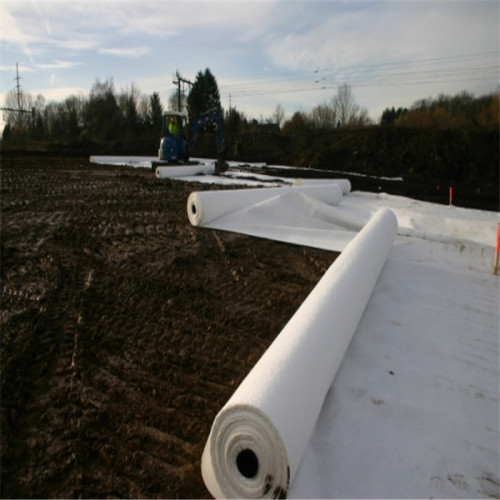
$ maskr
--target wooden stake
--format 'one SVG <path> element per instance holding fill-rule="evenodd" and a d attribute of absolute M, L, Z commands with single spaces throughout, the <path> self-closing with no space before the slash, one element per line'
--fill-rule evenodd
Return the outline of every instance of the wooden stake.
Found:
<path fill-rule="evenodd" d="M 500 253 L 500 223 L 498 223 L 497 228 L 497 236 L 495 252 L 494 261 L 494 274 L 497 275 L 498 273 L 499 251 Z"/>

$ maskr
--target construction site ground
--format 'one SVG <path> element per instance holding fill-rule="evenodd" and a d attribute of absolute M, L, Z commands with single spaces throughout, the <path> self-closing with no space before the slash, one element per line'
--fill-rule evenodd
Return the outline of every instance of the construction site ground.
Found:
<path fill-rule="evenodd" d="M 186 215 L 186 200 L 192 190 L 213 189 L 217 186 L 156 179 L 151 170 L 93 165 L 86 158 L 57 158 L 14 155 L 1 158 L 1 497 L 44 498 L 140 498 L 209 497 L 200 474 L 200 460 L 213 418 L 331 264 L 336 254 L 239 235 L 192 227 Z"/>
<path fill-rule="evenodd" d="M 0 493 L 2 498 L 209 498 L 200 473 L 201 457 L 214 417 L 338 255 L 331 252 L 190 226 L 185 207 L 191 191 L 222 188 L 216 185 L 157 179 L 150 169 L 91 164 L 88 158 L 52 157 L 10 153 L 1 157 L 0 216 L 0 274 L 1 464 Z M 447 190 L 432 186 L 423 191 L 417 183 L 351 176 L 353 190 L 381 191 L 447 204 Z M 468 198 L 479 209 L 498 205 L 472 186 Z"/>

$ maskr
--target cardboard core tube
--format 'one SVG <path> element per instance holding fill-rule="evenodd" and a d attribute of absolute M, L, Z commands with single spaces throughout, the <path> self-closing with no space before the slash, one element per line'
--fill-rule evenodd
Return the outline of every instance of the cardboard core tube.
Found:
<path fill-rule="evenodd" d="M 250 479 L 256 476 L 258 471 L 259 465 L 258 459 L 254 451 L 250 449 L 244 449 L 237 455 L 236 462 L 237 467 L 240 473 L 245 477 Z"/>

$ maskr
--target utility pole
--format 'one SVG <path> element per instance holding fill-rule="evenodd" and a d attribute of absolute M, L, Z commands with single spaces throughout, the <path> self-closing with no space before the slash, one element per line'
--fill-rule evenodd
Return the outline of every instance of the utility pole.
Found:
<path fill-rule="evenodd" d="M 15 77 L 16 82 L 17 98 L 18 110 L 21 110 L 21 97 L 20 78 L 18 68 L 18 64 L 16 61 L 16 79 Z"/>
<path fill-rule="evenodd" d="M 182 92 L 184 95 L 184 84 L 192 85 L 194 84 L 190 81 L 186 79 L 181 76 L 178 70 L 177 69 L 176 74 L 177 80 L 174 80 L 172 83 L 178 87 L 178 111 L 182 113 L 181 92 L 181 82 L 183 85 L 183 92 Z"/>
<path fill-rule="evenodd" d="M 15 88 L 16 88 L 17 105 L 17 109 L 8 107 L 0 107 L 0 111 L 4 112 L 13 113 L 17 113 L 20 121 L 21 114 L 27 114 L 31 115 L 32 127 L 34 127 L 35 111 L 34 107 L 30 110 L 26 110 L 21 107 L 21 97 L 22 95 L 20 83 L 21 77 L 19 76 L 18 63 L 16 63 L 16 76 L 14 79 L 16 82 Z"/>

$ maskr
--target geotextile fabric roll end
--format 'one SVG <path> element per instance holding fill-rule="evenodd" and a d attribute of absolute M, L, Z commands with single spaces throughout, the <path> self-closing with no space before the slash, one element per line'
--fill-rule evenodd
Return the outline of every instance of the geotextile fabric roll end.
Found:
<path fill-rule="evenodd" d="M 336 374 L 391 249 L 397 230 L 397 219 L 391 210 L 383 209 L 378 211 L 339 256 L 215 418 L 202 457 L 202 476 L 209 491 L 217 498 L 285 498 L 311 435 L 326 394 Z"/>
<path fill-rule="evenodd" d="M 237 404 L 226 406 L 217 417 L 210 436 L 212 442 L 205 447 L 202 459 L 202 475 L 212 494 L 217 498 L 283 498 L 288 490 L 290 478 L 289 463 L 285 446 L 276 428 L 263 411 L 253 405 Z M 224 453 L 220 453 L 219 449 L 224 449 Z M 258 457 L 254 450 L 258 450 Z"/>

